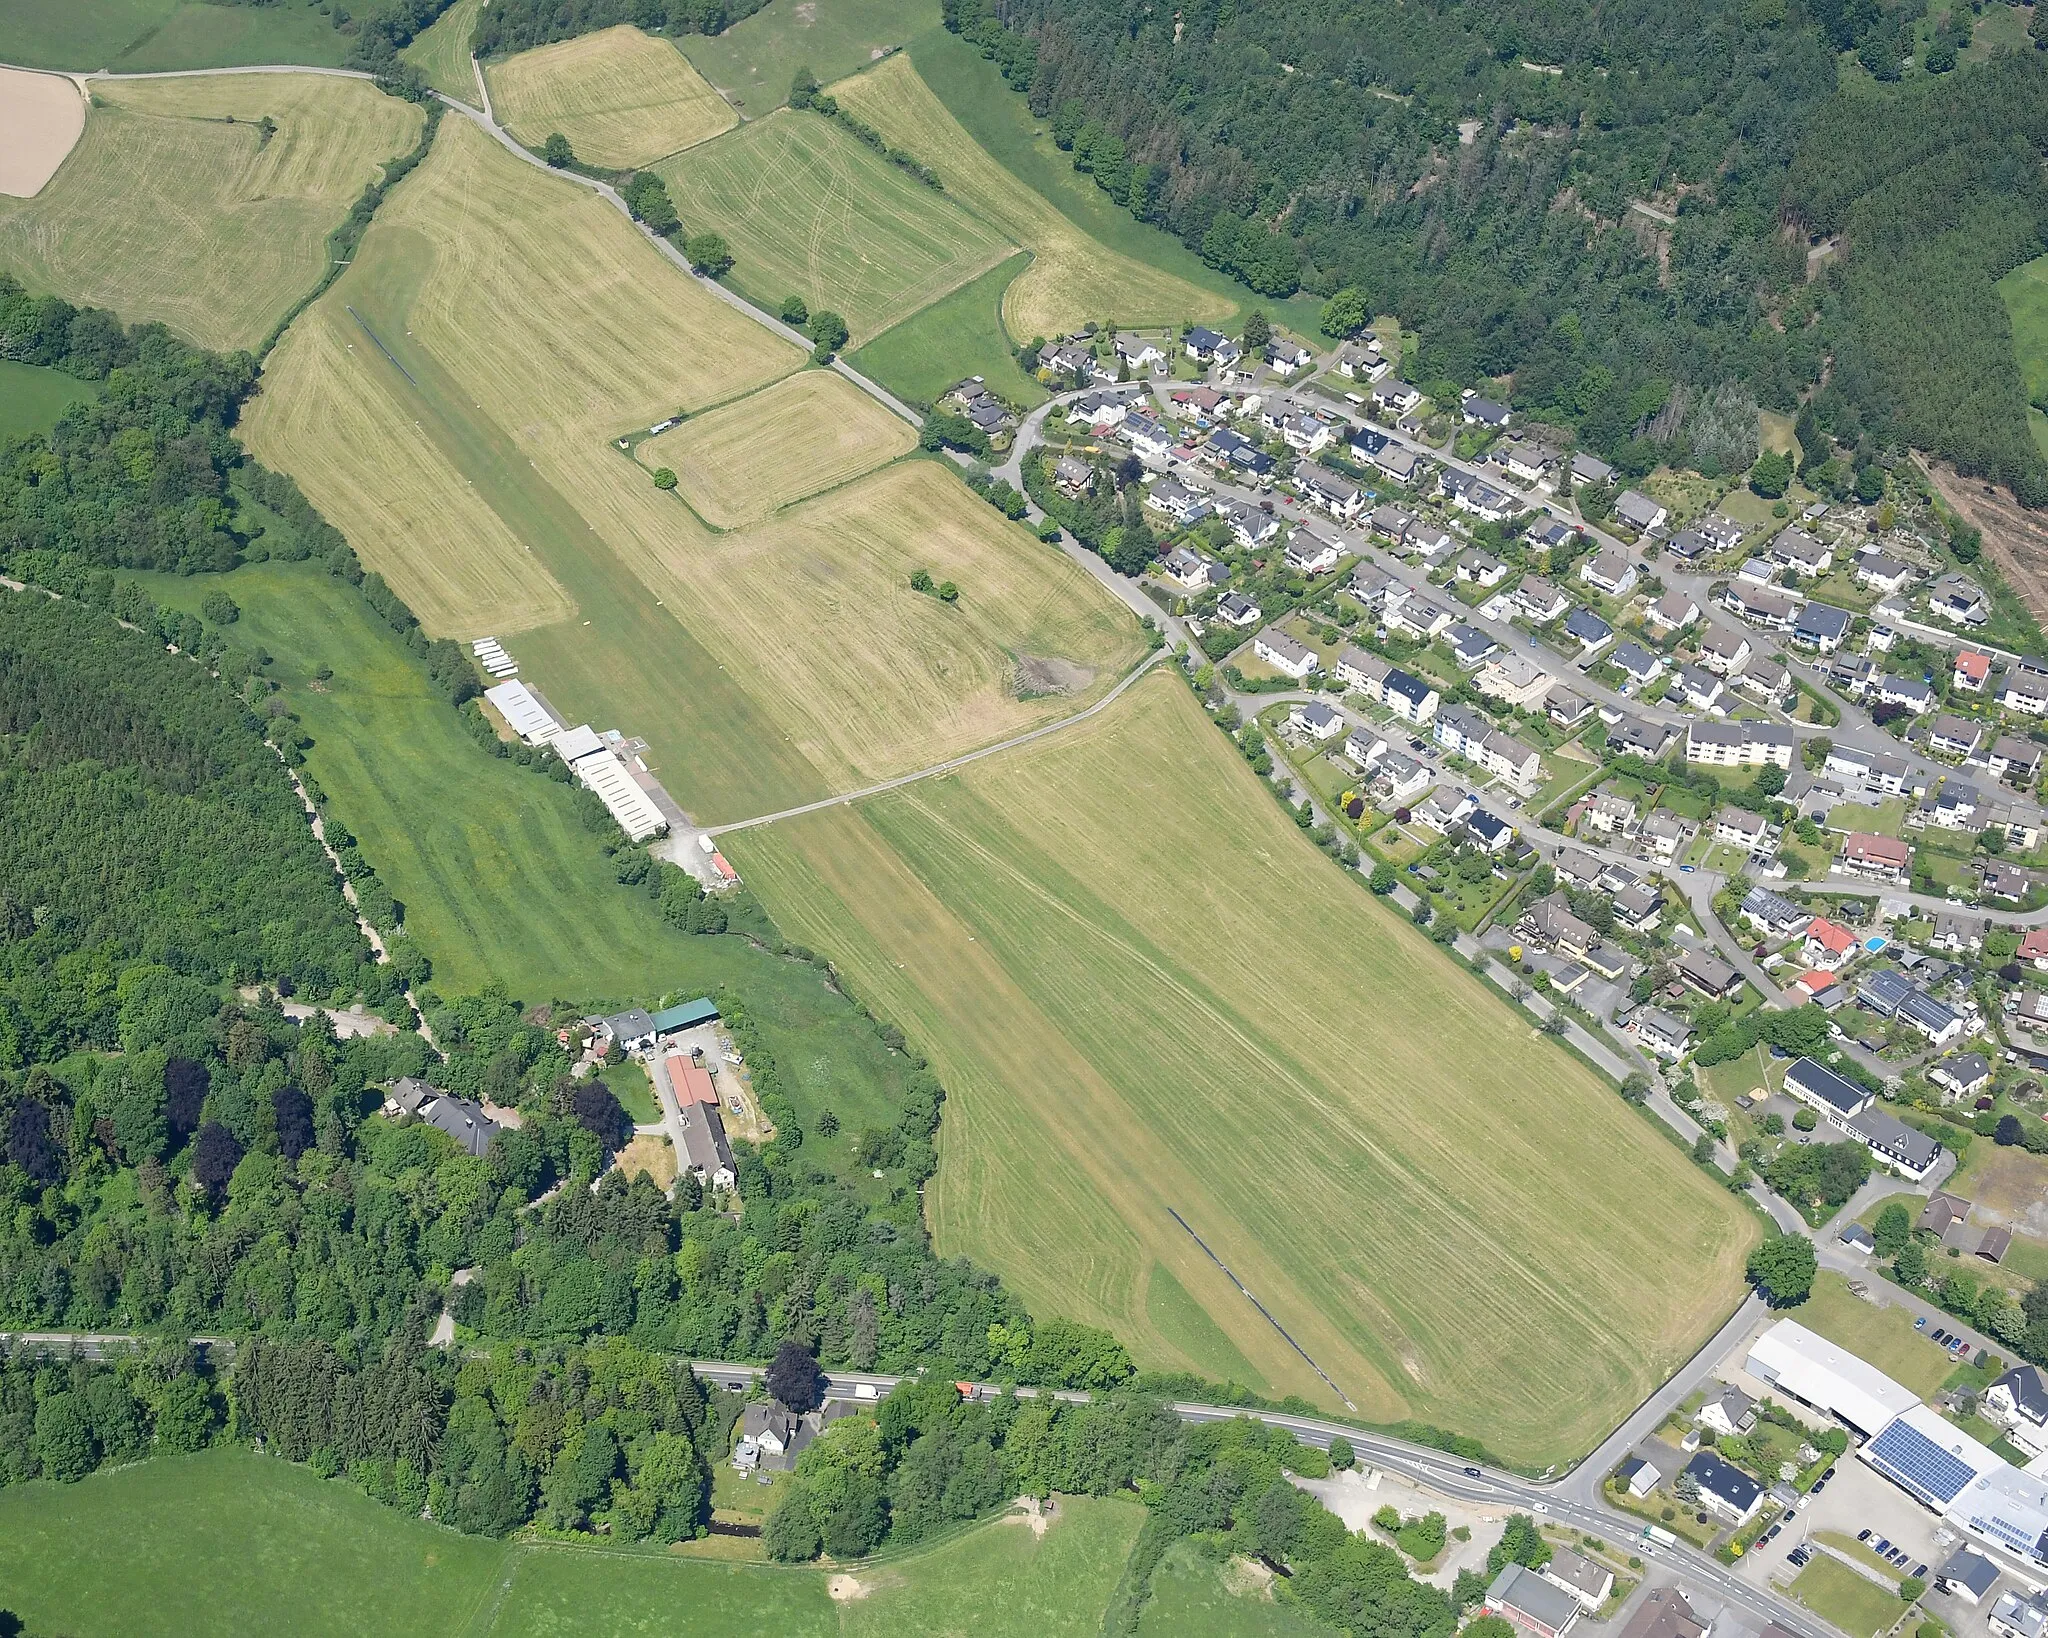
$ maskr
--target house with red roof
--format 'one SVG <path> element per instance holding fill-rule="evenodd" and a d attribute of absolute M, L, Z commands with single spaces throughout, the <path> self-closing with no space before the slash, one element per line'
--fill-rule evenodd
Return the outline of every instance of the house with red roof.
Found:
<path fill-rule="evenodd" d="M 2048 927 L 2037 927 L 2027 931 L 2018 949 L 2017 958 L 2022 961 L 2032 961 L 2039 969 L 2048 970 Z"/>
<path fill-rule="evenodd" d="M 1842 966 L 1853 954 L 1857 945 L 1856 937 L 1847 929 L 1825 918 L 1817 918 L 1809 925 L 1803 950 L 1804 959 L 1813 967 L 1825 972 L 1833 972 Z"/>
<path fill-rule="evenodd" d="M 1967 650 L 1959 652 L 1954 662 L 1952 685 L 1954 689 L 1972 693 L 1982 693 L 1990 675 L 1991 661 L 1989 655 Z"/>
<path fill-rule="evenodd" d="M 1802 973 L 1792 981 L 1791 988 L 1802 993 L 1809 1001 L 1820 1001 L 1827 993 L 1837 987 L 1838 982 L 1831 974 L 1816 970 Z"/>
<path fill-rule="evenodd" d="M 1902 885 L 1908 879 L 1911 863 L 1911 847 L 1894 837 L 1868 833 L 1851 833 L 1845 841 L 1841 857 L 1841 867 L 1845 873 Z"/>

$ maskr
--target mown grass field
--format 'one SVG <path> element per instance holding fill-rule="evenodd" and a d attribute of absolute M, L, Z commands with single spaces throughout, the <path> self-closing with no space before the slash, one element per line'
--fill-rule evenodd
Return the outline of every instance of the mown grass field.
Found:
<path fill-rule="evenodd" d="M 736 262 L 730 280 L 772 310 L 790 293 L 801 294 L 812 310 L 829 309 L 843 315 L 856 341 L 867 339 L 925 307 L 1010 254 L 1005 234 L 914 179 L 820 114 L 784 110 L 657 166 L 689 231 L 713 228 L 728 239 Z"/>
<path fill-rule="evenodd" d="M 21 436 L 48 432 L 68 406 L 97 397 L 97 386 L 52 369 L 0 359 L 0 443 Z"/>
<path fill-rule="evenodd" d="M 971 136 L 920 75 L 912 55 L 901 54 L 830 87 L 842 104 L 880 131 L 889 142 L 935 167 L 947 190 L 1035 255 L 1032 264 L 1009 286 L 1001 313 L 1010 333 L 1023 338 L 1061 333 L 1093 317 L 1125 322 L 1222 319 L 1234 311 L 1235 302 L 1107 246 L 1077 225 L 1043 194 L 1026 185 Z"/>
<path fill-rule="evenodd" d="M 1152 1595 L 1139 1619 L 1138 1638 L 1177 1638 L 1196 1632 L 1204 1638 L 1327 1638 L 1331 1628 L 1294 1608 L 1278 1604 L 1270 1592 L 1259 1589 L 1253 1576 L 1199 1556 L 1185 1543 L 1171 1549 L 1154 1574 Z"/>
<path fill-rule="evenodd" d="M 864 1638 L 909 1633 L 1007 1638 L 1075 1638 L 1095 1632 L 1144 1513 L 1134 1501 L 1061 1498 L 1059 1514 L 1041 1538 L 1020 1522 L 990 1521 L 931 1547 L 854 1571 L 861 1595 L 834 1601 L 825 1569 L 725 1563 L 639 1551 L 501 1542 L 465 1536 L 384 1508 L 349 1485 L 238 1448 L 160 1459 L 63 1486 L 39 1483 L 0 1490 L 0 1586 L 29 1629 L 100 1638 L 166 1632 L 224 1638 L 265 1629 L 311 1635 L 373 1633 L 389 1638 L 567 1638 L 570 1634 L 628 1638 L 686 1630 L 695 1638 Z"/>
<path fill-rule="evenodd" d="M 470 50 L 477 15 L 484 0 L 455 0 L 454 4 L 402 51 L 400 57 L 418 67 L 434 88 L 476 107 L 479 97 Z"/>
<path fill-rule="evenodd" d="M 953 384 L 970 375 L 982 375 L 1004 399 L 1033 408 L 1048 396 L 1043 386 L 1015 365 L 1015 350 L 1002 324 L 1001 311 L 1005 290 L 1029 264 L 1029 253 L 1020 252 L 880 335 L 849 356 L 855 367 L 909 402 L 929 406 Z"/>
<path fill-rule="evenodd" d="M 713 526 L 724 529 L 764 519 L 785 505 L 851 480 L 917 447 L 917 431 L 838 373 L 810 369 L 637 445 L 635 455 L 650 470 L 667 467 L 678 475 L 678 492 Z"/>
<path fill-rule="evenodd" d="M 1933 1397 L 1953 1370 L 1953 1361 L 1942 1346 L 1914 1327 L 1913 1314 L 1903 1306 L 1881 1307 L 1853 1295 L 1842 1275 L 1824 1272 L 1817 1279 L 1808 1302 L 1786 1314 L 1790 1318 L 1852 1352 L 1923 1397 Z"/>
<path fill-rule="evenodd" d="M 136 72 L 289 62 L 321 66 L 338 65 L 352 42 L 334 27 L 329 12 L 308 0 L 283 0 L 264 6 L 223 5 L 207 0 L 92 0 L 91 4 L 56 5 L 47 0 L 0 0 L 0 60 L 25 66 L 90 72 L 103 68 Z"/>
<path fill-rule="evenodd" d="M 940 24 L 940 10 L 934 0 L 832 0 L 821 6 L 814 0 L 771 0 L 770 4 L 717 35 L 683 35 L 676 44 L 718 89 L 732 96 L 750 119 L 784 106 L 795 70 L 806 65 L 821 83 L 829 83 Z"/>
<path fill-rule="evenodd" d="M 308 75 L 249 75 L 97 84 L 84 135 L 46 188 L 32 200 L 0 199 L 0 263 L 33 288 L 55 290 L 73 301 L 112 308 L 128 323 L 157 318 L 194 342 L 226 350 L 255 346 L 327 270 L 326 238 L 386 160 L 412 147 L 422 123 L 422 111 L 363 82 Z M 267 115 L 278 127 L 266 143 L 255 123 Z"/>
<path fill-rule="evenodd" d="M 1737 1298 L 1754 1223 L 1606 1087 L 1305 844 L 1176 680 L 1150 678 L 1103 715 L 1052 740 L 862 804 L 727 838 L 730 853 L 792 935 L 832 952 L 862 994 L 930 1051 L 950 1090 L 939 1172 L 925 1198 L 941 1246 L 987 1260 L 1034 1302 L 1110 1325 L 1147 1364 L 1227 1376 L 1247 1361 L 1265 1385 L 1331 1404 L 1334 1398 L 1167 1214 L 1178 1209 L 1370 1418 L 1417 1417 L 1473 1431 L 1507 1457 L 1537 1464 L 1581 1453 L 1710 1331 Z M 1228 1353 L 1154 1314 L 1150 1274 L 1160 1264 L 1228 1337 Z"/>
<path fill-rule="evenodd" d="M 764 812 L 915 767 L 1072 708 L 1060 697 L 1018 699 L 1012 678 L 1026 655 L 1074 662 L 1098 689 L 1138 651 L 1135 623 L 1058 554 L 1043 548 L 932 462 L 907 462 L 841 487 L 734 534 L 711 533 L 614 445 L 619 434 L 676 412 L 734 400 L 792 370 L 803 357 L 662 261 L 614 210 L 517 162 L 464 121 L 449 121 L 427 162 L 391 195 L 351 267 L 280 348 L 278 375 L 248 417 L 252 448 L 289 472 L 435 631 L 517 633 L 512 652 L 563 713 L 646 736 L 657 771 L 689 812 L 708 820 Z M 325 347 L 327 369 L 379 386 L 338 393 L 291 353 Z M 962 588 L 954 607 L 910 591 L 908 576 L 919 565 Z M 785 455 L 772 444 L 753 458 L 749 476 L 766 484 Z M 358 316 L 393 351 L 410 381 L 361 333 Z M 405 521 L 404 507 L 447 521 L 431 531 Z"/>
<path fill-rule="evenodd" d="M 2012 326 L 2015 350 L 2029 399 L 2048 402 L 2048 255 L 2016 267 L 1999 281 L 1996 288 L 2006 307 Z"/>
<path fill-rule="evenodd" d="M 485 69 L 498 122 L 536 150 L 553 131 L 565 135 L 578 159 L 594 166 L 619 169 L 644 166 L 721 133 L 738 123 L 738 115 L 674 46 L 626 24 L 526 51 Z"/>

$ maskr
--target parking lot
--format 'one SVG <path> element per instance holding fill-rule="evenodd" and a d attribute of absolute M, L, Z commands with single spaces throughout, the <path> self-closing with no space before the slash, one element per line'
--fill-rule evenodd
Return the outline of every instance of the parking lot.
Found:
<path fill-rule="evenodd" d="M 1782 1586 L 1796 1576 L 1798 1567 L 1787 1562 L 1792 1551 L 1822 1534 L 1837 1542 L 1855 1542 L 1862 1531 L 1871 1532 L 1863 1546 L 1873 1549 L 1880 1538 L 1905 1555 L 1905 1563 L 1882 1573 L 1894 1581 L 1919 1571 L 1928 1580 L 1954 1547 L 1955 1535 L 1941 1520 L 1851 1455 L 1844 1455 L 1823 1488 L 1798 1502 L 1798 1509 L 1769 1544 L 1759 1543 L 1745 1559 L 1744 1574 L 1753 1580 Z"/>

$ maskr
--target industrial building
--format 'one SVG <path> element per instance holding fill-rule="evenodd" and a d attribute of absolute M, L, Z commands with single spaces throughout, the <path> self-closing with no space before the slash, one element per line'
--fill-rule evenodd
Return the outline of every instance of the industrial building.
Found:
<path fill-rule="evenodd" d="M 1788 1319 L 1773 1326 L 1754 1342 L 1747 1360 L 1749 1372 L 1781 1394 L 1841 1420 L 1868 1438 L 1919 1403 L 1918 1397 L 1854 1355 Z"/>
<path fill-rule="evenodd" d="M 638 842 L 667 830 L 667 821 L 649 795 L 634 779 L 617 753 L 588 725 L 560 731 L 554 738 L 554 747 L 582 784 L 596 793 L 629 839 Z"/>

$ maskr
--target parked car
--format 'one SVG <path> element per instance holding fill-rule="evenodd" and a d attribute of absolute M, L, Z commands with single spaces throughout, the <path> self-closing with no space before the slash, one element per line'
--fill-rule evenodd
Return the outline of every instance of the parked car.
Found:
<path fill-rule="evenodd" d="M 1860 1542 L 1866 1542 L 1870 1541 L 1873 1532 L 1870 1528 L 1865 1528 L 1858 1533 L 1857 1540 Z"/>
<path fill-rule="evenodd" d="M 1925 1316 L 1921 1316 L 1915 1319 L 1915 1330 L 1924 1330 L 1928 1323 Z"/>
<path fill-rule="evenodd" d="M 1913 1575 L 1924 1580 L 1927 1574 L 1929 1566 L 1923 1562 L 1916 1564 L 1913 1570 Z"/>

